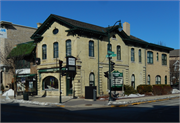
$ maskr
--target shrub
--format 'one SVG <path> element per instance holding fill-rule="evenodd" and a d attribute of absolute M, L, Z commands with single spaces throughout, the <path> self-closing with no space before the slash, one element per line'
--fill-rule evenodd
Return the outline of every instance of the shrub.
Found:
<path fill-rule="evenodd" d="M 152 86 L 150 85 L 140 85 L 138 86 L 137 87 L 137 92 L 140 94 L 144 94 L 148 92 L 152 92 Z"/>
<path fill-rule="evenodd" d="M 127 95 L 132 94 L 136 94 L 137 92 L 132 86 L 128 85 L 124 85 L 124 94 Z"/>
<path fill-rule="evenodd" d="M 162 84 L 158 85 L 153 85 L 153 94 L 156 95 L 170 94 L 171 94 L 172 89 L 170 85 Z"/>

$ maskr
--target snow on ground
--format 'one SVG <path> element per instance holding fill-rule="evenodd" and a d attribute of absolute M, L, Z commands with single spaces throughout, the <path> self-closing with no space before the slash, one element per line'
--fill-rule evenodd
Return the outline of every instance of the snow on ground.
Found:
<path fill-rule="evenodd" d="M 172 94 L 176 93 L 180 93 L 180 90 L 176 89 L 173 89 L 172 92 Z"/>
<path fill-rule="evenodd" d="M 129 96 L 125 95 L 124 97 L 117 97 L 119 98 L 123 98 L 126 97 L 124 98 L 133 97 L 141 97 L 146 95 L 144 94 L 130 94 Z"/>
<path fill-rule="evenodd" d="M 14 96 L 14 91 L 11 89 L 9 89 L 9 90 L 3 93 L 2 96 L 6 96 L 7 92 L 8 94 L 8 96 Z"/>

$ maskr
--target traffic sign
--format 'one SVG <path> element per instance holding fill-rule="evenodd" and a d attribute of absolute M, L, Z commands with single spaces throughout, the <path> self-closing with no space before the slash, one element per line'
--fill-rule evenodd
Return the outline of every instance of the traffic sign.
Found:
<path fill-rule="evenodd" d="M 110 51 L 108 51 L 108 54 L 114 54 L 114 52 Z"/>

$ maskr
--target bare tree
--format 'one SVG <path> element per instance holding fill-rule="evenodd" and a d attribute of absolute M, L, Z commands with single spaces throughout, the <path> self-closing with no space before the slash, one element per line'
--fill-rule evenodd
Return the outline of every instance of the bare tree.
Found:
<path fill-rule="evenodd" d="M 13 75 L 14 79 L 13 86 L 14 84 L 14 98 L 16 98 L 17 90 L 17 78 L 18 74 L 22 71 L 20 70 L 15 69 L 19 67 L 22 65 L 19 61 L 24 60 L 25 57 L 29 50 L 29 49 L 33 48 L 32 47 L 31 43 L 29 46 L 27 43 L 25 43 L 14 46 L 10 43 L 12 42 L 6 42 L 5 47 L 0 50 L 0 57 L 1 61 L 4 65 L 4 67 L 5 65 L 7 69 L 8 67 L 9 72 Z M 23 45 L 24 44 L 26 45 Z"/>
<path fill-rule="evenodd" d="M 161 40 L 160 42 L 159 40 L 158 45 L 165 46 L 166 46 L 165 43 L 164 44 Z"/>
<path fill-rule="evenodd" d="M 179 75 L 179 63 L 175 63 L 179 61 L 175 60 L 171 60 L 170 63 L 170 79 L 173 84 L 174 85 L 177 81 L 178 83 Z"/>

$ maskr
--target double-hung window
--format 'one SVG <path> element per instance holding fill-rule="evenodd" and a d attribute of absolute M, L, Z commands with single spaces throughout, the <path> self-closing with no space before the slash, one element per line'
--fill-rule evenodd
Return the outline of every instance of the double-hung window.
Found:
<path fill-rule="evenodd" d="M 42 59 L 47 59 L 47 46 L 48 45 L 44 44 L 42 46 Z"/>
<path fill-rule="evenodd" d="M 147 53 L 147 63 L 152 64 L 153 64 L 153 52 L 149 51 Z"/>
<path fill-rule="evenodd" d="M 54 58 L 58 58 L 58 42 L 56 42 L 53 44 L 54 54 Z"/>
<path fill-rule="evenodd" d="M 134 48 L 131 48 L 131 61 L 135 61 L 135 59 Z"/>
<path fill-rule="evenodd" d="M 94 57 L 94 42 L 93 41 L 89 41 L 89 55 L 90 57 Z"/>
<path fill-rule="evenodd" d="M 167 65 L 167 55 L 166 54 L 162 54 L 162 65 Z"/>
<path fill-rule="evenodd" d="M 71 56 L 71 40 L 67 40 L 66 43 L 66 56 Z"/>
<path fill-rule="evenodd" d="M 150 75 L 148 75 L 148 85 L 150 85 Z"/>
<path fill-rule="evenodd" d="M 121 47 L 119 46 L 117 46 L 117 60 L 121 60 Z"/>

